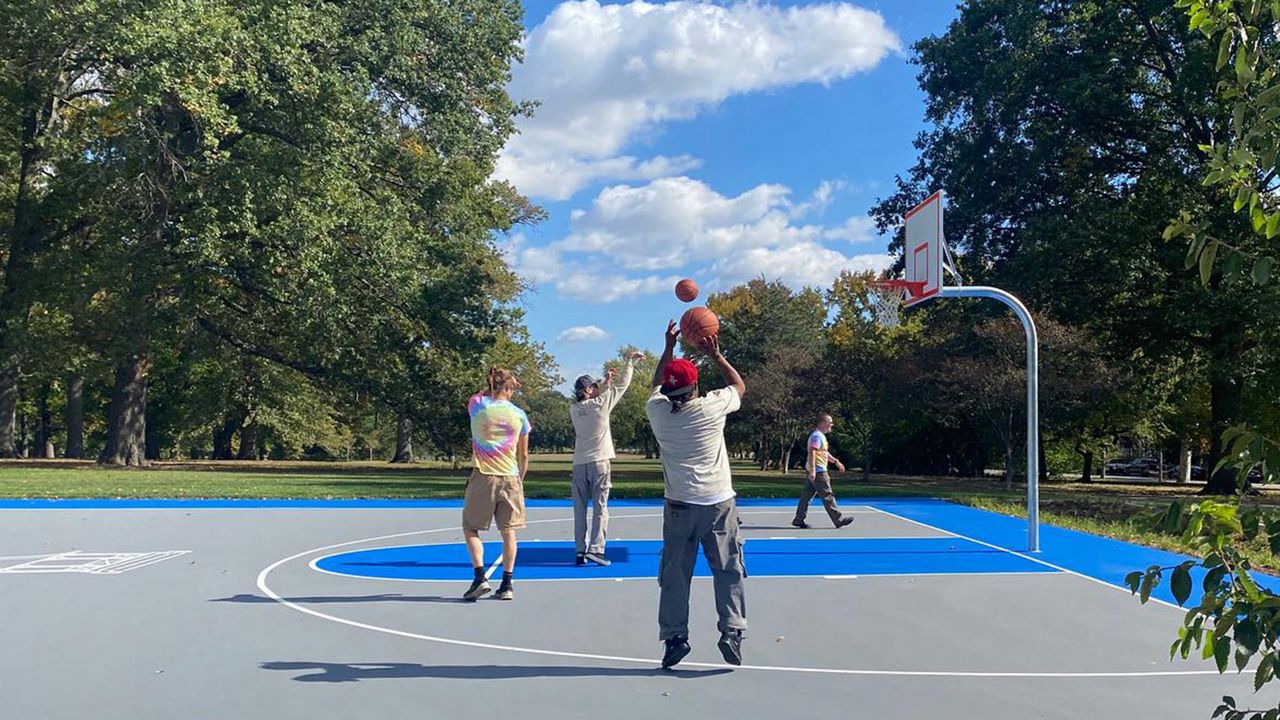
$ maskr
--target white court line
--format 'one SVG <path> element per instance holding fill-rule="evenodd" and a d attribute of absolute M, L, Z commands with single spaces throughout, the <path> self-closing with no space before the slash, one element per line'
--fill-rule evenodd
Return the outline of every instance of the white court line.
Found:
<path fill-rule="evenodd" d="M 920 526 L 933 529 L 955 537 L 1008 553 L 1036 563 L 1098 584 L 1112 589 L 1132 594 L 1128 589 L 1040 559 L 1028 554 L 1016 551 L 979 540 L 905 517 L 897 514 L 882 510 L 877 510 L 882 513 Z M 1149 600 L 1185 613 L 1188 609 L 1152 596 Z"/>
<path fill-rule="evenodd" d="M 455 531 L 455 527 L 421 530 L 349 541 L 306 550 L 278 560 L 261 570 L 255 584 L 263 594 L 277 602 L 298 612 L 347 626 L 394 636 L 456 646 L 554 657 L 636 664 L 653 667 L 659 663 L 656 659 L 562 651 L 487 643 L 434 636 L 364 623 L 324 613 L 288 600 L 275 592 L 267 583 L 268 576 L 280 566 L 308 555 L 360 544 L 416 535 Z M 1090 679 L 1107 678 L 1142 678 L 1205 675 L 1220 675 L 1217 670 L 1185 670 L 1118 672 L 985 672 L 822 668 L 758 665 L 733 666 L 722 663 L 682 662 L 680 666 L 734 670 L 767 671 L 854 676 L 892 676 L 915 677 Z M 527 523 L 570 522 L 572 517 L 531 521 Z M 625 517 L 654 517 L 660 514 L 630 515 Z"/>

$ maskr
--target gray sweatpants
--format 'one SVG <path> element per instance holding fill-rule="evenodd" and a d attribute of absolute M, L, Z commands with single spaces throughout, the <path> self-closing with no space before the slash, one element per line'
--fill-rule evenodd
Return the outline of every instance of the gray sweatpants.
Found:
<path fill-rule="evenodd" d="M 836 501 L 827 473 L 815 473 L 815 478 L 811 482 L 806 475 L 805 484 L 798 502 L 794 523 L 804 523 L 806 518 L 810 502 L 814 496 L 818 496 L 821 500 L 828 515 L 834 525 L 838 525 L 842 518 L 843 514 Z"/>
<path fill-rule="evenodd" d="M 744 588 L 745 569 L 735 498 L 710 506 L 691 505 L 667 499 L 664 508 L 663 541 L 659 567 L 660 600 L 659 611 L 660 640 L 688 636 L 689 599 L 691 582 L 699 544 L 712 572 L 719 630 L 740 629 L 745 631 L 747 627 Z"/>
<path fill-rule="evenodd" d="M 574 538 L 577 553 L 589 552 L 603 554 L 605 550 L 608 520 L 608 499 L 611 487 L 611 466 L 608 460 L 573 465 L 571 486 L 574 511 Z M 593 511 L 589 541 L 587 533 L 587 506 L 589 500 Z"/>

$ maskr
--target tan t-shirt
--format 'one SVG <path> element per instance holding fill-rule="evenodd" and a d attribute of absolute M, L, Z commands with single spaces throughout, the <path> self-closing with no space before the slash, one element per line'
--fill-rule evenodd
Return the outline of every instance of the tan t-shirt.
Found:
<path fill-rule="evenodd" d="M 616 455 L 611 433 L 610 414 L 624 395 L 632 379 L 633 363 L 628 359 L 617 382 L 606 387 L 596 398 L 571 403 L 569 411 L 575 434 L 575 445 L 572 464 L 577 465 L 613 459 Z"/>
<path fill-rule="evenodd" d="M 731 386 L 689 401 L 677 413 L 672 413 L 670 401 L 655 387 L 646 405 L 646 413 L 660 448 L 665 484 L 665 498 L 696 505 L 713 505 L 736 496 L 733 488 L 724 430 L 727 415 L 740 409 L 741 401 L 737 389 Z"/>

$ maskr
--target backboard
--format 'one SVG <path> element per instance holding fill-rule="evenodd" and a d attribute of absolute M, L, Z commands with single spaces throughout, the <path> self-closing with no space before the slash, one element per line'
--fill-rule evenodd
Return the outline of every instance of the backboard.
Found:
<path fill-rule="evenodd" d="M 923 284 L 919 293 L 907 293 L 903 306 L 912 306 L 937 294 L 942 286 L 945 249 L 943 234 L 943 192 L 938 190 L 904 215 L 905 237 L 904 251 L 905 281 Z"/>

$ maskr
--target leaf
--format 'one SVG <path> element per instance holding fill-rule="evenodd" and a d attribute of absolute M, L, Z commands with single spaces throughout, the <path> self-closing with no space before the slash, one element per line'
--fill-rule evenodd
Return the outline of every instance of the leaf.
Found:
<path fill-rule="evenodd" d="M 1247 542 L 1251 542 L 1258 537 L 1260 526 L 1260 518 L 1259 513 L 1256 509 L 1252 509 L 1245 512 L 1240 515 L 1240 521 L 1242 526 L 1244 537 Z"/>
<path fill-rule="evenodd" d="M 1146 572 L 1143 578 L 1139 589 L 1140 601 L 1145 604 L 1149 599 L 1152 592 L 1160 581 L 1162 572 L 1160 567 L 1152 565 Z"/>
<path fill-rule="evenodd" d="M 1219 47 L 1215 69 L 1219 71 L 1223 69 L 1230 60 L 1230 54 L 1232 46 L 1233 36 L 1230 32 L 1223 34 Z"/>
<path fill-rule="evenodd" d="M 1206 243 L 1205 247 L 1200 256 L 1199 261 L 1199 268 L 1201 283 L 1207 287 L 1212 275 L 1213 266 L 1216 255 L 1218 244 L 1215 240 Z"/>
<path fill-rule="evenodd" d="M 1253 282 L 1257 285 L 1264 285 L 1269 281 L 1273 260 L 1269 257 L 1264 256 L 1256 259 L 1253 266 L 1252 273 Z M 1280 217 L 1279 213 L 1276 217 Z"/>
<path fill-rule="evenodd" d="M 1274 655 L 1268 654 L 1263 656 L 1255 672 L 1254 681 L 1254 687 L 1256 692 L 1274 677 Z"/>
<path fill-rule="evenodd" d="M 1273 238 L 1280 230 L 1280 213 L 1273 213 L 1268 217 L 1265 232 L 1266 237 L 1269 239 Z M 1278 111 L 1278 117 L 1280 117 L 1280 112 Z M 1276 109 L 1280 111 L 1280 108 Z"/>
<path fill-rule="evenodd" d="M 1201 648 L 1201 659 L 1208 659 L 1215 655 L 1216 637 L 1215 633 L 1212 631 L 1206 631 Z"/>
<path fill-rule="evenodd" d="M 1206 594 L 1211 594 L 1219 592 L 1226 575 L 1226 568 L 1220 566 L 1210 569 L 1203 578 L 1202 585 L 1203 589 Z"/>
<path fill-rule="evenodd" d="M 1142 581 L 1143 573 L 1139 571 L 1134 571 L 1127 574 L 1124 579 L 1124 583 L 1130 588 L 1132 593 L 1136 594 Z"/>
<path fill-rule="evenodd" d="M 1184 605 L 1189 598 L 1192 590 L 1192 579 L 1186 563 L 1177 567 L 1174 571 L 1171 577 L 1170 585 L 1172 593 L 1179 606 Z"/>
<path fill-rule="evenodd" d="M 1235 641 L 1245 650 L 1251 655 L 1257 652 L 1261 641 L 1257 624 L 1250 618 L 1246 617 L 1239 620 L 1236 624 L 1234 635 Z"/>
<path fill-rule="evenodd" d="M 1225 672 L 1228 667 L 1231 647 L 1231 642 L 1229 638 L 1225 637 L 1217 637 L 1213 647 L 1213 655 L 1218 669 L 1220 673 Z"/>

